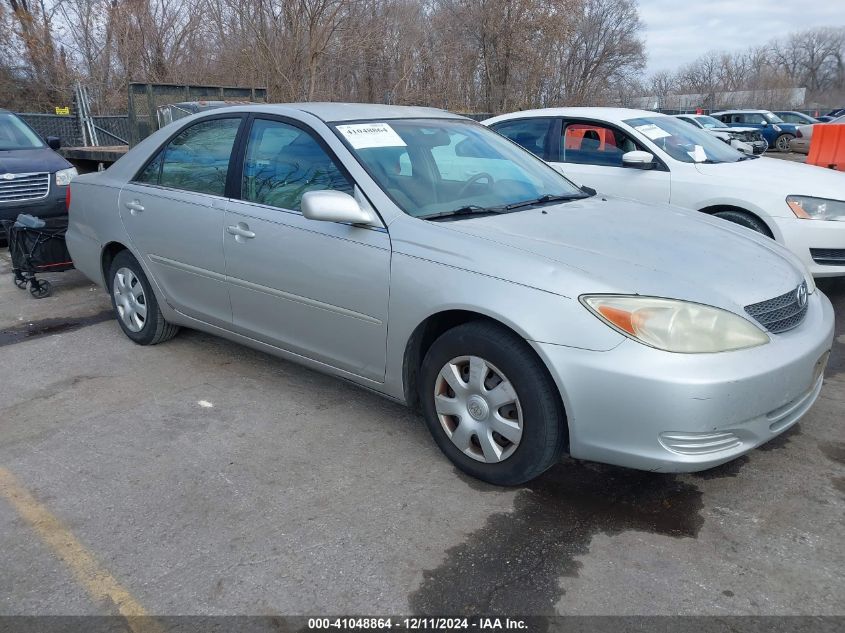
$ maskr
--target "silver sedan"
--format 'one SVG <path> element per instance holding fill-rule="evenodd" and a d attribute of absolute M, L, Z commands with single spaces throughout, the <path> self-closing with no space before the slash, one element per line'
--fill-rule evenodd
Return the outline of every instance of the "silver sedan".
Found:
<path fill-rule="evenodd" d="M 744 228 L 693 212 L 614 199 L 576 186 L 527 151 L 475 122 L 435 109 L 351 104 L 293 104 L 226 108 L 180 120 L 150 136 L 105 172 L 80 176 L 72 182 L 68 245 L 77 268 L 110 292 L 119 326 L 130 340 L 146 346 L 167 341 L 183 326 L 210 332 L 335 375 L 421 410 L 436 444 L 463 471 L 494 484 L 516 485 L 537 476 L 568 452 L 572 457 L 665 472 L 701 470 L 726 462 L 785 431 L 809 409 L 820 392 L 833 333 L 833 308 L 795 257 L 775 243 Z"/>

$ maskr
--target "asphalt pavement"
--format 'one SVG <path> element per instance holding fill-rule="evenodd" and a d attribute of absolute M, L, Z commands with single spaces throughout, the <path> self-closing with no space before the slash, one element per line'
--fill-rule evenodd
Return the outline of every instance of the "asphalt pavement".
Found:
<path fill-rule="evenodd" d="M 314 614 L 327 613 L 712 614 L 845 614 L 845 333 L 845 282 L 823 283 L 841 317 L 821 397 L 801 423 L 764 447 L 722 467 L 696 475 L 662 475 L 567 460 L 522 489 L 499 489 L 460 475 L 438 451 L 416 413 L 349 384 L 206 334 L 184 330 L 169 344 L 142 348 L 129 341 L 110 317 L 108 296 L 75 271 L 53 275 L 54 296 L 38 301 L 12 285 L 7 250 L 0 251 L 0 570 L 0 614 Z"/>

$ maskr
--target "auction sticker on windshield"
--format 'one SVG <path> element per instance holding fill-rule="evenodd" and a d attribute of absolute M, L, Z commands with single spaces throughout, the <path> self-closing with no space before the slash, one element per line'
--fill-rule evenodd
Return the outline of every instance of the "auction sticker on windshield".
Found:
<path fill-rule="evenodd" d="M 338 125 L 337 129 L 350 143 L 354 149 L 359 149 L 383 147 L 405 147 L 406 143 L 402 139 L 388 123 L 365 123 L 361 124 Z"/>
<path fill-rule="evenodd" d="M 655 140 L 666 137 L 671 136 L 671 134 L 654 124 L 639 125 L 635 128 L 651 140 Z"/>

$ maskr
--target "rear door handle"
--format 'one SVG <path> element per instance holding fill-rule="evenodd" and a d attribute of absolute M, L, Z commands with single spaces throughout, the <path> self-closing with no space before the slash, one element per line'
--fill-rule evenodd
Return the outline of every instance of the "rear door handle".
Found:
<path fill-rule="evenodd" d="M 227 232 L 237 238 L 248 239 L 252 239 L 256 237 L 255 233 L 249 229 L 248 225 L 242 222 L 237 225 L 231 225 L 226 228 Z"/>
<path fill-rule="evenodd" d="M 130 210 L 133 216 L 134 215 L 140 212 L 143 212 L 145 208 L 138 200 L 132 200 L 132 201 L 125 203 L 125 207 Z"/>

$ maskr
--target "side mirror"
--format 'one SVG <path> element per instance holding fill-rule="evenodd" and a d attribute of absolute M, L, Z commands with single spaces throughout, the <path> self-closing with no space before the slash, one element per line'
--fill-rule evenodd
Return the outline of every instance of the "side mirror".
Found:
<path fill-rule="evenodd" d="M 53 150 L 59 150 L 61 147 L 61 138 L 53 136 L 49 136 L 45 139 L 48 146 Z"/>
<path fill-rule="evenodd" d="M 646 170 L 652 169 L 654 166 L 654 155 L 648 152 L 636 150 L 625 153 L 622 157 L 622 163 L 624 167 Z"/>
<path fill-rule="evenodd" d="M 333 190 L 307 191 L 302 197 L 301 208 L 303 216 L 311 220 L 357 224 L 376 224 L 376 219 L 371 211 L 363 208 L 355 198 L 344 192 Z"/>
<path fill-rule="evenodd" d="M 763 127 L 767 127 L 768 125 L 768 121 L 764 119 L 761 123 L 761 124 Z"/>

